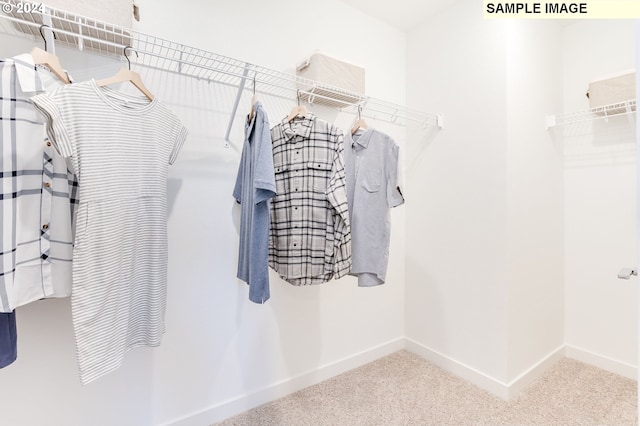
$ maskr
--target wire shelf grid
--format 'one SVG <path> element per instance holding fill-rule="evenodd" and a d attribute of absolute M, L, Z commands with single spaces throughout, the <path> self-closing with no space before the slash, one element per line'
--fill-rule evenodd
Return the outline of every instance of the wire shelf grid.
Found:
<path fill-rule="evenodd" d="M 34 10 L 29 13 L 17 13 L 19 0 L 2 0 L 0 4 L 0 30 L 13 35 L 31 37 L 35 40 L 42 38 L 41 32 L 52 31 L 56 38 L 55 43 L 61 43 L 82 50 L 90 50 L 106 56 L 121 57 L 124 53 L 125 47 L 130 46 L 128 50 L 131 63 L 136 65 L 236 87 L 240 90 L 252 89 L 257 93 L 289 99 L 329 105 L 349 113 L 357 113 L 359 106 L 363 116 L 403 125 L 412 124 L 441 127 L 441 117 L 405 107 L 295 75 L 271 69 L 190 46 L 49 7 L 44 10 Z"/>
<path fill-rule="evenodd" d="M 563 126 L 602 119 L 607 120 L 612 117 L 634 114 L 636 111 L 636 99 L 602 106 L 582 111 L 561 114 L 548 116 L 547 121 L 547 127 L 549 128 L 559 126 Z"/>

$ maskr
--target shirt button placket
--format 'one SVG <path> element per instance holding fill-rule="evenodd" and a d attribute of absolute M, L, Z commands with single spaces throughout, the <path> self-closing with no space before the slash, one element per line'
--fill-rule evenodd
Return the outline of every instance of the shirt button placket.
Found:
<path fill-rule="evenodd" d="M 40 215 L 42 222 L 40 244 L 40 254 L 44 266 L 50 262 L 50 237 L 51 233 L 50 226 L 53 198 L 53 178 L 54 174 L 53 163 L 53 149 L 51 141 L 45 138 L 44 142 L 45 146 L 43 150 L 42 165 L 42 185 L 40 209 Z M 45 287 L 45 295 L 49 293 Z"/>
<path fill-rule="evenodd" d="M 304 175 L 301 153 L 302 147 L 300 146 L 303 142 L 302 136 L 296 136 L 296 145 L 293 150 L 293 158 L 292 165 L 293 175 L 292 179 L 294 195 L 292 199 L 292 208 L 293 210 L 291 216 L 294 221 L 300 221 L 302 218 L 302 200 L 304 196 L 303 175 Z"/>
<path fill-rule="evenodd" d="M 302 136 L 297 135 L 295 146 L 293 149 L 293 158 L 292 165 L 293 177 L 292 179 L 294 194 L 292 198 L 292 207 L 291 216 L 293 224 L 291 229 L 292 234 L 290 250 L 297 256 L 300 252 L 301 248 L 301 237 L 299 233 L 299 224 L 302 219 L 302 200 L 304 196 L 303 177 L 304 173 L 302 169 L 302 159 L 301 152 L 304 141 Z M 292 272 L 297 277 L 301 272 L 300 265 L 295 265 Z"/>

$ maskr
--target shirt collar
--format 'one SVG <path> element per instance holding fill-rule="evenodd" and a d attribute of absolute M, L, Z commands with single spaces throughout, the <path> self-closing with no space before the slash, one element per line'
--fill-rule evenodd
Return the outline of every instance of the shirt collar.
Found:
<path fill-rule="evenodd" d="M 12 60 L 15 66 L 18 82 L 23 93 L 37 92 L 43 92 L 51 89 L 53 82 L 56 82 L 53 88 L 62 83 L 53 74 L 50 70 L 43 66 L 35 65 L 33 57 L 30 53 L 13 56 Z M 71 83 L 73 80 L 67 72 L 67 77 Z"/>
<path fill-rule="evenodd" d="M 284 135 L 286 140 L 288 141 L 297 135 L 300 136 L 307 140 L 310 136 L 312 126 L 315 119 L 315 114 L 309 112 L 305 117 L 299 118 L 297 117 L 290 121 L 285 118 L 281 123 Z M 292 126 L 295 122 L 296 126 Z"/>
<path fill-rule="evenodd" d="M 22 54 L 12 58 L 15 66 L 17 77 L 19 83 L 22 91 L 26 93 L 31 92 L 40 92 L 44 90 L 39 74 L 38 74 L 31 54 Z"/>
<path fill-rule="evenodd" d="M 369 129 L 365 129 L 363 133 L 355 140 L 354 141 L 353 136 L 350 136 L 353 142 L 356 144 L 360 145 L 364 149 L 368 148 L 369 143 L 373 132 Z"/>

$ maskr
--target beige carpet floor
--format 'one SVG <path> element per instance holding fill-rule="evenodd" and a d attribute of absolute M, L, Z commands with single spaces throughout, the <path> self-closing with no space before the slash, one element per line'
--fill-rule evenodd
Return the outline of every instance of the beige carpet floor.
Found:
<path fill-rule="evenodd" d="M 401 351 L 394 354 L 221 422 L 220 426 L 289 425 L 294 426 L 345 425 L 611 425 L 616 426 L 637 425 L 637 382 L 571 359 L 563 359 L 546 372 L 541 378 L 509 402 L 500 399 L 464 380 L 456 377 L 411 353 Z"/>

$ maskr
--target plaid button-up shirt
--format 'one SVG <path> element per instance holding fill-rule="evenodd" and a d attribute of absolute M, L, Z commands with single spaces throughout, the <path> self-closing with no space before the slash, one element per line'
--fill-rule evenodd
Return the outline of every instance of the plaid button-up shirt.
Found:
<path fill-rule="evenodd" d="M 72 228 L 73 211 L 76 205 L 77 181 L 75 175 L 70 171 L 64 158 L 59 155 L 47 137 L 45 120 L 32 105 L 30 98 L 38 93 L 49 92 L 64 85 L 49 70 L 35 66 L 31 54 L 23 54 L 10 59 L 0 60 L 0 101 L 1 107 L 0 122 L 1 172 L 0 213 L 2 217 L 2 229 L 0 233 L 0 312 L 9 312 L 17 307 L 42 298 L 69 296 L 71 292 Z"/>
<path fill-rule="evenodd" d="M 271 203 L 271 220 L 269 250 L 269 265 L 284 279 L 294 285 L 320 284 L 347 274 L 351 266 L 351 239 L 347 203 L 343 150 L 343 132 L 334 126 L 310 114 L 302 118 L 296 117 L 290 122 L 284 120 L 273 128 L 271 132 L 276 188 L 276 194 Z"/>

